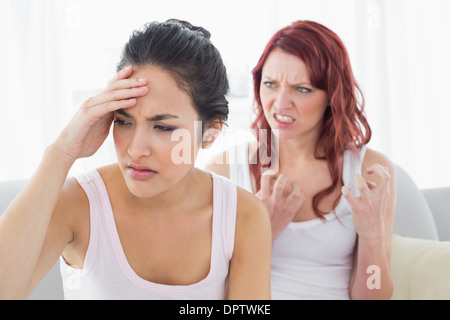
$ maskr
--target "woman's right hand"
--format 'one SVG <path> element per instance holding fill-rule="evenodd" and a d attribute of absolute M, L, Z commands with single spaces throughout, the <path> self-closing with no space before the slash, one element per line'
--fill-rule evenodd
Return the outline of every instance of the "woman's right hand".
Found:
<path fill-rule="evenodd" d="M 85 101 L 78 111 L 54 143 L 62 152 L 67 161 L 72 162 L 80 158 L 90 157 L 99 149 L 106 139 L 109 134 L 115 111 L 122 109 L 130 108 L 136 105 L 136 98 L 146 95 L 148 93 L 147 80 L 143 79 L 130 79 L 133 72 L 133 67 L 129 66 L 120 71 L 109 83 L 107 87 L 100 94 Z"/>
<path fill-rule="evenodd" d="M 299 185 L 294 182 L 288 183 L 288 177 L 282 173 L 279 177 L 270 173 L 266 173 L 261 175 L 261 189 L 256 195 L 265 205 L 269 213 L 272 227 L 272 241 L 274 241 L 289 224 L 293 219 L 296 214 L 304 204 L 306 200 L 305 194 L 300 189 Z"/>

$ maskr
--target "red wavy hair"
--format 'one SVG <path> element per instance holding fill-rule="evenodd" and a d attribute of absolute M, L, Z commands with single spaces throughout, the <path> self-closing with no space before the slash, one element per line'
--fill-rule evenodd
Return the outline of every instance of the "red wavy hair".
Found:
<path fill-rule="evenodd" d="M 255 119 L 251 127 L 257 133 L 261 128 L 269 131 L 268 137 L 272 136 L 270 127 L 265 117 L 262 106 L 260 94 L 261 80 L 263 67 L 269 55 L 274 48 L 279 48 L 298 57 L 306 64 L 311 83 L 315 88 L 326 91 L 330 99 L 330 105 L 327 109 L 324 116 L 323 130 L 317 142 L 315 153 L 316 159 L 327 160 L 332 180 L 332 185 L 316 194 L 313 199 L 313 208 L 316 215 L 321 219 L 326 212 L 321 212 L 318 208 L 321 201 L 335 190 L 339 182 L 343 183 L 342 171 L 339 165 L 339 159 L 348 148 L 358 155 L 358 149 L 367 144 L 371 138 L 371 129 L 364 114 L 364 97 L 354 77 L 347 51 L 342 41 L 333 31 L 318 23 L 311 21 L 297 21 L 277 32 L 268 43 L 257 65 L 253 71 L 255 103 Z M 250 164 L 250 171 L 256 181 L 257 191 L 260 190 L 261 172 L 264 166 L 259 160 L 254 164 Z M 258 149 L 254 157 L 258 157 L 260 149 L 266 148 L 268 155 L 272 154 L 272 145 L 271 138 L 267 141 L 262 141 L 257 134 Z"/>

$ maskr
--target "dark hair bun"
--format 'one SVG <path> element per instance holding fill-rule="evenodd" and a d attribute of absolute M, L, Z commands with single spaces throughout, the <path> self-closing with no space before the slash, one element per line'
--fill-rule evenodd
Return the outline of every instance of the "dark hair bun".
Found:
<path fill-rule="evenodd" d="M 209 31 L 202 27 L 192 25 L 192 24 L 186 21 L 177 19 L 170 19 L 165 22 L 168 24 L 179 24 L 192 31 L 202 33 L 205 38 L 209 40 L 211 38 L 211 34 Z"/>

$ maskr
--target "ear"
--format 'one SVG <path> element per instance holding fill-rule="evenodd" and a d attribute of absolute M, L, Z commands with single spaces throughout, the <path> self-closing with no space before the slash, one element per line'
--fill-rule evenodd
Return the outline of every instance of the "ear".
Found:
<path fill-rule="evenodd" d="M 206 149 L 210 148 L 221 132 L 223 127 L 223 122 L 219 120 L 215 121 L 213 121 L 207 124 L 207 126 L 203 134 L 202 145 L 202 149 Z"/>

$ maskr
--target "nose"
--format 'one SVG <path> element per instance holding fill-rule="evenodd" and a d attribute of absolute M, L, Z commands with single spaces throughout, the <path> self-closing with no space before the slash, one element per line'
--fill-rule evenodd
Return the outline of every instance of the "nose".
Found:
<path fill-rule="evenodd" d="M 283 89 L 282 89 L 277 92 L 277 96 L 275 97 L 274 106 L 276 110 L 281 111 L 287 110 L 292 108 L 294 104 L 293 103 L 291 95 L 287 90 Z"/>
<path fill-rule="evenodd" d="M 127 151 L 132 160 L 137 160 L 143 157 L 149 157 L 151 154 L 151 146 L 150 139 L 147 132 L 139 130 L 136 130 L 133 135 L 133 137 Z"/>

